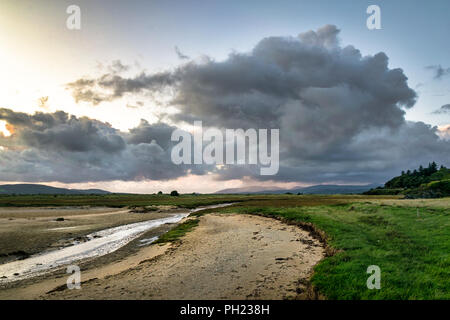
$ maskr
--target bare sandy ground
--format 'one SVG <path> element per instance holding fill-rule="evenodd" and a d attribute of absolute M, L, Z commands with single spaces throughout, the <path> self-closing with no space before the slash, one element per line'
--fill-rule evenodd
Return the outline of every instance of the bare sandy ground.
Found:
<path fill-rule="evenodd" d="M 0 299 L 7 295 L 11 299 L 17 297 L 28 299 L 255 299 L 291 299 L 304 297 L 305 285 L 311 274 L 313 266 L 324 257 L 324 247 L 307 233 L 296 226 L 286 225 L 274 219 L 245 215 L 224 215 L 211 214 L 201 217 L 199 226 L 185 236 L 180 242 L 170 245 L 153 245 L 144 249 L 122 261 L 113 263 L 82 273 L 82 288 L 70 290 L 64 286 L 66 278 L 47 280 L 28 287 L 0 292 Z M 56 291 L 46 293 L 58 285 L 63 285 Z"/>

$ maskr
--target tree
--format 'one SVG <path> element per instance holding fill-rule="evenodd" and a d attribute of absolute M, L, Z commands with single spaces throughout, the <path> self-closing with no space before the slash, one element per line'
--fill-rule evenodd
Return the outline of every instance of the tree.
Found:
<path fill-rule="evenodd" d="M 431 172 L 430 173 L 432 174 L 436 172 L 437 172 L 437 166 L 436 162 L 433 161 L 430 165 Z"/>
<path fill-rule="evenodd" d="M 179 193 L 175 190 L 173 191 L 171 191 L 170 195 L 173 196 L 179 196 Z"/>
<path fill-rule="evenodd" d="M 162 195 L 163 193 L 164 192 L 160 191 L 159 190 L 158 195 Z"/>

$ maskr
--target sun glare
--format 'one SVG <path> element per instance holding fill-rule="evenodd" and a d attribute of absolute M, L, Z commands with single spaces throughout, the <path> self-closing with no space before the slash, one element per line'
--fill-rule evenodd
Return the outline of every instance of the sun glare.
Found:
<path fill-rule="evenodd" d="M 7 125 L 6 121 L 0 120 L 0 133 L 4 135 L 3 136 L 7 137 L 11 136 L 12 133 L 8 130 L 8 123 Z"/>

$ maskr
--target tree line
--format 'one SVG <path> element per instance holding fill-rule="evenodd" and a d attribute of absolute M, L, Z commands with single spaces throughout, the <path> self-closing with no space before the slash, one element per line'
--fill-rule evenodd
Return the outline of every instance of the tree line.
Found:
<path fill-rule="evenodd" d="M 439 180 L 444 176 L 450 174 L 450 170 L 445 167 L 446 166 L 441 165 L 439 169 L 437 164 L 433 161 L 432 163 L 429 163 L 428 167 L 425 168 L 421 165 L 418 169 L 403 171 L 400 176 L 395 177 L 385 183 L 385 188 L 393 189 L 398 188 L 418 188 L 421 184 L 428 183 L 432 181 Z"/>

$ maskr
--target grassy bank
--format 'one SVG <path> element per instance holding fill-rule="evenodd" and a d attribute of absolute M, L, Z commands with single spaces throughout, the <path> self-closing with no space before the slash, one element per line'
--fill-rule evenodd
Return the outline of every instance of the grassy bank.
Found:
<path fill-rule="evenodd" d="M 345 203 L 323 206 L 303 206 L 287 208 L 278 206 L 245 206 L 245 202 L 235 207 L 221 209 L 222 212 L 233 212 L 262 215 L 281 218 L 295 222 L 310 222 L 327 234 L 329 245 L 338 250 L 337 254 L 326 258 L 316 266 L 312 281 L 314 286 L 329 299 L 450 299 L 450 198 L 447 207 L 420 207 L 418 216 L 416 207 L 384 205 L 367 202 Z M 381 269 L 381 290 L 369 290 L 365 284 L 369 276 L 366 272 L 368 265 L 378 265 Z"/>
<path fill-rule="evenodd" d="M 172 242 L 178 240 L 188 232 L 198 225 L 199 221 L 198 219 L 190 219 L 178 225 L 177 226 L 161 236 L 158 240 L 153 243 L 160 243 L 160 244 L 168 242 Z"/>

